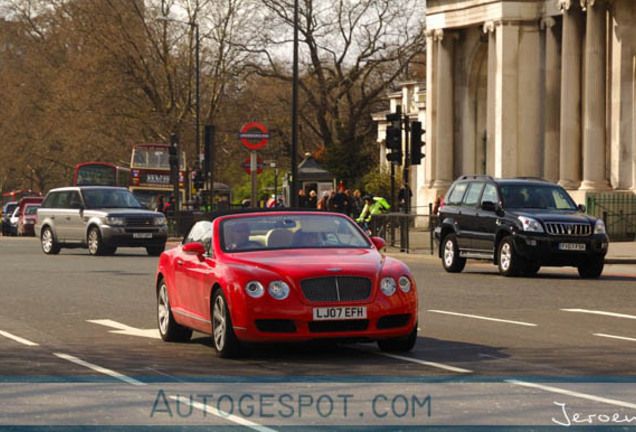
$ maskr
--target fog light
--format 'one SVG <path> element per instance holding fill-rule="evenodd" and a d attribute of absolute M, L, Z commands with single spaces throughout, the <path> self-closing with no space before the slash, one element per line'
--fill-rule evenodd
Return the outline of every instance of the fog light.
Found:
<path fill-rule="evenodd" d="M 608 247 L 608 243 L 604 242 L 602 244 L 601 242 L 601 247 L 602 249 L 606 249 Z"/>
<path fill-rule="evenodd" d="M 537 245 L 537 241 L 532 239 L 527 239 L 526 241 L 527 245 L 531 246 L 535 246 Z"/>

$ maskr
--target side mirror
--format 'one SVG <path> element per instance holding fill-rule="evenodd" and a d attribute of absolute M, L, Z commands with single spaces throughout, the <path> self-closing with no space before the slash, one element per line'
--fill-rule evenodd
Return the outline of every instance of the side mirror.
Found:
<path fill-rule="evenodd" d="M 495 212 L 498 216 L 503 217 L 505 213 L 503 208 L 499 202 L 495 203 Z"/>
<path fill-rule="evenodd" d="M 203 256 L 206 252 L 205 246 L 201 243 L 197 242 L 192 242 L 194 243 L 189 243 L 183 246 L 182 249 L 183 252 L 189 254 L 193 254 L 197 255 L 200 260 L 203 260 Z"/>
<path fill-rule="evenodd" d="M 496 204 L 494 202 L 490 201 L 483 201 L 481 205 L 482 210 L 491 212 L 495 212 L 496 208 Z"/>
<path fill-rule="evenodd" d="M 582 204 L 580 204 L 576 207 L 582 212 L 585 213 L 586 211 L 586 206 Z"/>
<path fill-rule="evenodd" d="M 371 239 L 373 243 L 376 247 L 380 251 L 387 246 L 387 243 L 383 238 L 379 237 L 372 237 Z"/>

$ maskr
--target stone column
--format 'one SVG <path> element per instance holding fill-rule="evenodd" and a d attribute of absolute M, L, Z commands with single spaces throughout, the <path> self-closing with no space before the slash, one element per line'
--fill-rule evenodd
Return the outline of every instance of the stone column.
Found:
<path fill-rule="evenodd" d="M 454 181 L 453 174 L 454 119 L 453 66 L 453 60 L 455 39 L 453 34 L 444 34 L 444 30 L 436 30 L 435 37 L 438 43 L 436 80 L 437 88 L 436 138 L 436 174 L 434 188 L 446 188 Z"/>
<path fill-rule="evenodd" d="M 484 33 L 488 34 L 488 57 L 487 100 L 487 136 L 486 159 L 486 174 L 493 175 L 495 171 L 495 115 L 496 83 L 497 58 L 495 24 L 492 20 L 484 24 L 483 29 Z"/>
<path fill-rule="evenodd" d="M 436 96 L 437 92 L 436 75 L 436 43 L 433 30 L 428 30 L 425 32 L 427 48 L 426 57 L 426 117 L 425 121 L 426 127 L 426 135 L 425 139 L 426 143 L 425 172 L 425 186 L 431 188 L 436 177 L 436 148 L 437 144 L 436 135 L 436 107 L 437 101 Z"/>
<path fill-rule="evenodd" d="M 581 52 L 582 36 L 581 31 L 582 15 L 579 6 L 571 0 L 561 0 L 560 5 L 563 13 L 561 87 L 560 126 L 560 155 L 559 184 L 568 189 L 576 189 L 580 186 L 581 174 L 580 170 L 581 150 Z"/>
<path fill-rule="evenodd" d="M 581 190 L 589 190 L 608 189 L 609 185 L 606 175 L 606 104 L 606 78 L 607 30 L 605 1 L 601 0 L 581 0 L 587 5 L 585 57 L 585 84 L 583 159 L 583 182 L 581 186 Z"/>
<path fill-rule="evenodd" d="M 543 169 L 545 178 L 551 181 L 557 181 L 559 178 L 559 168 L 560 144 L 559 140 L 560 114 L 560 71 L 558 45 L 554 27 L 557 22 L 551 17 L 547 17 L 541 20 L 541 27 L 545 32 L 545 41 L 546 71 L 545 80 L 546 92 L 544 114 L 545 133 L 544 142 L 544 164 Z"/>
<path fill-rule="evenodd" d="M 518 176 L 519 108 L 519 64 L 520 28 L 518 22 L 496 22 L 496 52 L 497 60 L 495 82 L 495 176 L 500 177 Z"/>

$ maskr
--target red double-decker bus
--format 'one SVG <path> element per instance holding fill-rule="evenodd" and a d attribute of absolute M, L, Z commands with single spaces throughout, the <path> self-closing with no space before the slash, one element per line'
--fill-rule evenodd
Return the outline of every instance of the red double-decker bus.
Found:
<path fill-rule="evenodd" d="M 128 187 L 130 180 L 130 169 L 109 163 L 101 162 L 88 162 L 78 164 L 75 169 L 73 184 L 75 186 L 113 186 Z"/>
<path fill-rule="evenodd" d="M 31 190 L 13 190 L 15 191 L 7 192 L 2 194 L 2 205 L 0 205 L 0 211 L 6 203 L 14 201 L 19 202 L 21 198 L 33 196 L 41 196 L 40 194 Z"/>
<path fill-rule="evenodd" d="M 166 203 L 173 194 L 173 186 L 170 180 L 170 168 L 169 145 L 161 143 L 142 143 L 133 145 L 131 160 L 130 185 L 129 189 L 143 205 L 150 209 L 155 209 L 157 205 L 157 197 L 162 194 Z M 185 154 L 182 150 L 179 155 L 179 181 L 180 203 L 186 202 L 186 177 Z"/>

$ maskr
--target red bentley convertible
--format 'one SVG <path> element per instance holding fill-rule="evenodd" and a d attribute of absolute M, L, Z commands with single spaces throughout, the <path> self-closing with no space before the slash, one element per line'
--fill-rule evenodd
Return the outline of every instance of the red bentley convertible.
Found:
<path fill-rule="evenodd" d="M 180 246 L 164 252 L 160 257 L 156 281 L 158 325 L 162 339 L 166 341 L 187 341 L 194 330 L 212 335 L 214 347 L 220 357 L 236 357 L 240 352 L 241 343 L 306 341 L 314 339 L 375 340 L 383 351 L 408 351 L 414 346 L 417 335 L 417 290 L 412 274 L 403 262 L 380 254 L 386 242 L 376 237 L 371 239 L 348 217 L 336 213 L 280 211 L 226 215 L 194 224 Z"/>

